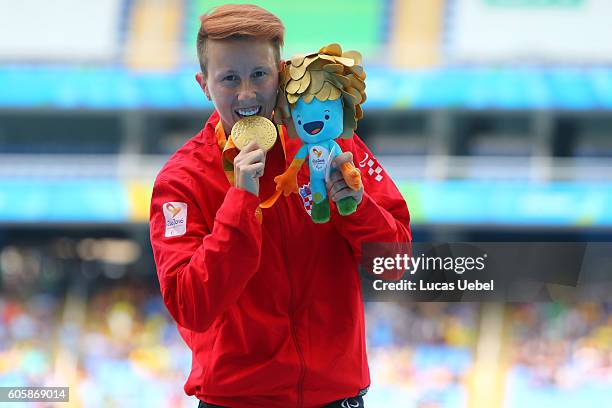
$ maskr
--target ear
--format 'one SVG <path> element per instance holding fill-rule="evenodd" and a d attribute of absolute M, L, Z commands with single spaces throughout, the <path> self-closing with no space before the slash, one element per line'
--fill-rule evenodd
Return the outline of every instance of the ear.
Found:
<path fill-rule="evenodd" d="M 279 63 L 278 75 L 278 79 L 279 87 L 280 89 L 282 87 L 283 77 L 283 72 L 285 65 L 285 61 L 281 59 Z"/>
<path fill-rule="evenodd" d="M 209 101 L 211 100 L 211 97 L 209 92 L 204 74 L 201 72 L 196 72 L 195 77 L 196 81 L 201 88 L 204 92 L 206 96 Z"/>

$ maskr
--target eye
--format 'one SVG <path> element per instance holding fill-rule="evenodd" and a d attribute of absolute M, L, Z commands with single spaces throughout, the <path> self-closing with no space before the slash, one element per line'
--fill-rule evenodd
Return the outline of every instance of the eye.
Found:
<path fill-rule="evenodd" d="M 324 116 L 325 120 L 329 120 L 330 118 L 331 117 L 327 114 Z"/>
<path fill-rule="evenodd" d="M 237 80 L 238 78 L 238 76 L 233 74 L 232 74 L 225 76 L 223 79 L 223 81 L 228 81 L 232 82 Z"/>
<path fill-rule="evenodd" d="M 298 125 L 301 125 L 302 123 L 300 119 L 298 119 Z"/>
<path fill-rule="evenodd" d="M 257 71 L 253 73 L 253 77 L 258 78 L 264 77 L 267 73 L 263 71 Z"/>

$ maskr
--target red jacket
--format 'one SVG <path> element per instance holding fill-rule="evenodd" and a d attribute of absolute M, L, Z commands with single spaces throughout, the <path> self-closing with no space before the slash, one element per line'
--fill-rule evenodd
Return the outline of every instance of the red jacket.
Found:
<path fill-rule="evenodd" d="M 209 403 L 239 408 L 270 407 L 319 407 L 338 399 L 353 396 L 370 383 L 366 351 L 363 307 L 357 266 L 361 243 L 367 241 L 385 242 L 410 241 L 409 214 L 406 204 L 395 185 L 360 139 L 337 140 L 343 151 L 351 151 L 362 174 L 365 191 L 357 211 L 349 216 L 340 216 L 333 207 L 331 221 L 325 224 L 313 224 L 306 210 L 310 201 L 298 194 L 280 198 L 273 207 L 263 210 L 263 224 L 259 224 L 254 214 L 261 199 L 251 193 L 230 186 L 222 167 L 221 156 L 214 129 L 220 118 L 215 111 L 201 131 L 174 154 L 160 172 L 155 182 L 150 211 L 150 234 L 163 300 L 178 325 L 179 332 L 192 351 L 192 371 L 185 385 L 185 392 Z M 286 139 L 286 159 L 279 141 L 267 155 L 265 171 L 259 182 L 262 201 L 275 191 L 273 177 L 283 172 L 300 146 L 300 139 Z M 298 175 L 298 186 L 309 184 L 308 166 L 304 165 Z"/>

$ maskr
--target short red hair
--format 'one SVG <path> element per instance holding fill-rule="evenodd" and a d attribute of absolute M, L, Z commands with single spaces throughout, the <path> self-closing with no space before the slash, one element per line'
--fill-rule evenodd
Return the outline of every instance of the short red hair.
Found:
<path fill-rule="evenodd" d="M 209 12 L 200 16 L 201 25 L 197 38 L 197 50 L 201 71 L 206 75 L 206 40 L 211 39 L 215 40 L 230 39 L 252 38 L 269 40 L 274 45 L 278 61 L 280 61 L 280 49 L 284 43 L 284 33 L 285 29 L 280 19 L 270 12 L 256 5 L 248 4 L 227 4 L 215 8 Z"/>

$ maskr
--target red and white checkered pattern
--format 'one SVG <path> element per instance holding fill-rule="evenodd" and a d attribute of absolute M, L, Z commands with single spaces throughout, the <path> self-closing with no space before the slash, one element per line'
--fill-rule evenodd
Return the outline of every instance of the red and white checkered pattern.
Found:
<path fill-rule="evenodd" d="M 312 194 L 310 188 L 310 183 L 303 185 L 299 190 L 299 194 L 303 202 L 304 207 L 306 211 L 309 215 L 311 214 L 312 200 Z"/>
<path fill-rule="evenodd" d="M 379 182 L 383 179 L 382 173 L 383 169 L 379 164 L 374 158 L 368 158 L 367 152 L 365 158 L 358 165 L 363 168 L 367 166 L 367 175 L 371 176 L 375 175 L 373 179 Z"/>
<path fill-rule="evenodd" d="M 311 214 L 312 200 L 312 196 L 310 195 L 304 198 L 303 197 L 303 202 L 305 210 L 309 213 L 307 214 Z"/>

